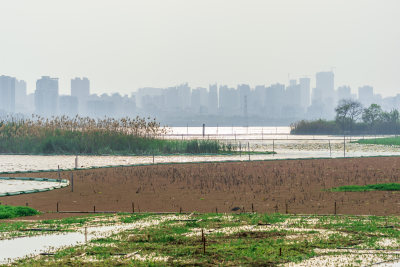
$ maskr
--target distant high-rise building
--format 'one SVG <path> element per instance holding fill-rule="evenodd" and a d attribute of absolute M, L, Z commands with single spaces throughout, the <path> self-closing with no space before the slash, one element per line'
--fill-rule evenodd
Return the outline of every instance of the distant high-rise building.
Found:
<path fill-rule="evenodd" d="M 286 89 L 285 94 L 284 108 L 282 114 L 283 117 L 292 118 L 300 117 L 304 114 L 305 110 L 306 109 L 301 106 L 301 99 L 302 93 L 300 84 L 299 83 L 298 85 L 296 80 L 292 80 L 291 79 L 290 84 Z"/>
<path fill-rule="evenodd" d="M 86 115 L 87 111 L 87 102 L 89 98 L 90 94 L 90 83 L 89 79 L 85 77 L 81 78 L 77 77 L 78 78 L 71 79 L 71 96 L 76 98 L 78 102 L 78 113 Z"/>
<path fill-rule="evenodd" d="M 71 80 L 71 96 L 73 96 L 77 98 L 79 101 L 79 99 L 83 99 L 89 97 L 90 93 L 90 83 L 89 79 L 85 77 L 81 78 L 77 78 L 79 77 L 72 79 Z"/>
<path fill-rule="evenodd" d="M 247 113 L 247 102 L 251 93 L 251 89 L 249 85 L 247 84 L 239 84 L 237 87 L 239 95 L 240 111 L 240 113 L 244 116 L 248 116 L 244 114 Z M 246 109 L 245 111 L 245 107 L 246 105 Z"/>
<path fill-rule="evenodd" d="M 59 95 L 58 78 L 52 78 L 48 76 L 42 76 L 41 79 L 37 80 L 36 84 L 35 99 L 35 109 L 37 114 L 44 116 L 50 116 L 57 115 L 58 111 L 58 99 Z"/>
<path fill-rule="evenodd" d="M 299 78 L 300 92 L 300 106 L 305 109 L 309 107 L 310 105 L 310 78 L 303 77 L 305 78 Z"/>
<path fill-rule="evenodd" d="M 181 108 L 185 109 L 190 108 L 191 104 L 191 89 L 188 85 L 188 83 L 187 83 L 177 86 L 177 90 Z"/>
<path fill-rule="evenodd" d="M 370 105 L 374 101 L 374 97 L 373 88 L 372 86 L 364 85 L 366 86 L 359 87 L 358 90 L 358 98 L 361 103 L 366 107 Z"/>
<path fill-rule="evenodd" d="M 336 102 L 335 98 L 334 81 L 334 72 L 317 72 L 316 75 L 316 88 L 314 88 L 312 98 L 312 105 L 311 110 L 316 113 L 315 115 L 319 114 L 320 118 L 330 119 L 334 117 L 334 107 Z"/>
<path fill-rule="evenodd" d="M 15 88 L 16 80 L 14 77 L 4 76 L 0 76 L 0 109 L 4 112 L 11 113 L 15 112 Z"/>
<path fill-rule="evenodd" d="M 285 85 L 277 83 L 277 84 L 270 85 L 272 86 L 266 88 L 266 93 L 265 108 L 267 113 L 269 117 L 277 117 L 281 116 L 281 112 L 284 104 L 285 104 Z"/>
<path fill-rule="evenodd" d="M 337 93 L 337 97 L 338 101 L 342 100 L 343 99 L 350 99 L 352 98 L 351 89 L 349 86 L 340 86 L 339 88 L 338 86 Z"/>
<path fill-rule="evenodd" d="M 316 94 L 316 98 L 315 100 L 324 102 L 327 104 L 332 104 L 330 103 L 331 101 L 333 105 L 334 95 L 334 73 L 332 72 L 320 72 L 316 73 L 316 91 L 320 91 Z"/>
<path fill-rule="evenodd" d="M 15 87 L 15 110 L 16 112 L 25 113 L 29 113 L 30 110 L 31 112 L 31 108 L 28 102 L 27 97 L 27 89 L 26 82 L 22 80 L 16 80 Z"/>
<path fill-rule="evenodd" d="M 217 114 L 219 106 L 218 105 L 219 101 L 218 96 L 218 88 L 217 84 L 212 84 L 214 85 L 209 85 L 208 104 L 208 113 L 213 114 Z"/>
<path fill-rule="evenodd" d="M 208 93 L 206 88 L 199 87 L 193 90 L 192 89 L 191 100 L 191 108 L 193 112 L 200 113 L 205 113 L 206 109 L 207 111 L 208 97 Z"/>
<path fill-rule="evenodd" d="M 249 114 L 258 115 L 262 114 L 264 111 L 266 96 L 266 87 L 263 85 L 256 85 L 254 91 L 252 91 L 248 100 L 248 110 Z"/>
<path fill-rule="evenodd" d="M 224 85 L 219 87 L 219 111 L 222 115 L 226 116 L 230 116 L 237 115 L 240 113 L 240 103 L 238 90 L 234 88 L 229 88 L 228 86 Z"/>

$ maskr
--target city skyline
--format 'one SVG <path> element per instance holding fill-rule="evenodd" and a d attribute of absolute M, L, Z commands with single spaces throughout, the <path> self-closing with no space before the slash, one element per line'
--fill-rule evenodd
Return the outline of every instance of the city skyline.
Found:
<path fill-rule="evenodd" d="M 349 99 L 358 100 L 366 107 L 373 103 L 381 105 L 383 109 L 388 111 L 400 108 L 400 94 L 384 97 L 377 93 L 372 86 L 366 85 L 358 87 L 357 93 L 352 93 L 349 86 L 336 85 L 334 72 L 317 72 L 314 79 L 305 77 L 298 79 L 291 79 L 288 84 L 275 83 L 268 85 L 258 85 L 254 87 L 244 83 L 232 87 L 221 84 L 211 84 L 207 87 L 192 87 L 187 83 L 162 88 L 150 87 L 140 88 L 128 95 L 122 95 L 118 93 L 100 95 L 91 92 L 91 80 L 86 77 L 76 77 L 70 80 L 70 94 L 59 94 L 59 79 L 55 77 L 43 76 L 36 81 L 36 89 L 34 93 L 27 94 L 25 81 L 4 75 L 0 76 L 0 113 L 18 113 L 27 115 L 36 114 L 47 117 L 61 115 L 66 115 L 72 117 L 76 115 L 94 117 L 150 116 L 169 124 L 181 124 L 185 122 L 210 122 L 216 124 L 230 123 L 245 124 L 289 124 L 302 119 L 333 119 L 335 115 L 334 110 L 340 99 Z M 315 80 L 315 88 L 311 87 L 311 80 Z"/>

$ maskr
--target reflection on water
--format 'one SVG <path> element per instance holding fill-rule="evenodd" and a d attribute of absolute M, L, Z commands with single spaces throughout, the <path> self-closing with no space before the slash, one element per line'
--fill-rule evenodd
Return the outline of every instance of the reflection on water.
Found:
<path fill-rule="evenodd" d="M 14 239 L 0 240 L 0 264 L 6 264 L 20 258 L 37 255 L 41 253 L 53 252 L 61 248 L 68 246 L 73 246 L 83 244 L 87 241 L 94 239 L 106 237 L 126 230 L 133 229 L 144 228 L 157 225 L 166 220 L 187 218 L 181 216 L 169 215 L 162 218 L 147 219 L 138 221 L 133 223 L 119 224 L 81 228 L 75 232 L 71 232 L 54 234 L 34 236 L 16 238 Z"/>
<path fill-rule="evenodd" d="M 243 151 L 247 150 L 249 145 L 251 151 L 276 151 L 277 155 L 251 155 L 250 160 L 257 160 L 301 158 L 322 157 L 341 157 L 344 155 L 343 142 L 343 136 L 330 136 L 326 135 L 320 136 L 290 135 L 290 127 L 206 127 L 206 134 L 214 135 L 209 138 L 217 138 L 226 143 L 237 147 L 241 146 Z M 59 167 L 63 169 L 75 168 L 75 156 L 42 156 L 20 155 L 0 155 L 0 172 L 56 169 Z M 84 168 L 96 166 L 122 165 L 149 164 L 153 163 L 153 156 L 79 156 L 78 166 Z M 346 146 L 345 155 L 349 157 L 388 155 L 400 155 L 400 149 L 397 147 L 373 145 L 364 145 L 354 144 L 350 142 L 362 138 L 375 138 L 375 136 L 361 137 L 354 137 L 348 136 L 346 139 Z M 209 161 L 248 160 L 248 155 L 236 155 L 232 156 L 226 155 L 213 156 L 191 155 L 175 155 L 171 156 L 154 156 L 154 163 L 187 162 Z M 191 138 L 202 138 L 202 127 L 173 127 L 166 138 L 184 139 Z"/>
<path fill-rule="evenodd" d="M 54 182 L 39 181 L 17 180 L 4 180 L 0 179 L 0 194 L 14 192 L 23 191 L 34 190 L 47 189 L 51 189 L 55 187 L 60 187 L 62 183 Z"/>
<path fill-rule="evenodd" d="M 305 141 L 285 140 L 279 140 L 269 141 L 249 141 L 251 151 L 274 151 L 278 153 L 274 155 L 269 154 L 251 155 L 250 160 L 257 160 L 288 159 L 299 158 L 334 157 L 344 157 L 343 140 L 324 140 L 320 141 L 314 140 Z M 74 168 L 75 164 L 75 156 L 43 156 L 21 155 L 0 155 L 0 170 L 4 172 L 9 171 L 17 171 L 38 170 L 57 169 L 58 166 L 63 169 Z M 78 165 L 83 168 L 95 166 L 125 165 L 144 164 L 149 164 L 153 163 L 153 156 L 78 156 Z M 220 155 L 216 156 L 188 155 L 158 156 L 154 156 L 154 163 L 192 162 L 215 161 L 245 161 L 250 158 L 245 154 L 247 150 L 247 141 L 236 141 L 236 145 L 242 144 L 242 155 Z M 350 143 L 347 140 L 346 144 L 345 157 L 400 155 L 400 150 L 398 147 L 375 145 L 362 145 Z"/>

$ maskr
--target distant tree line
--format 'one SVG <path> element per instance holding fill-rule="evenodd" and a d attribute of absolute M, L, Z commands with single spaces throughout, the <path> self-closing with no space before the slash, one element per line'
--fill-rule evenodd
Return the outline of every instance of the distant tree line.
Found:
<path fill-rule="evenodd" d="M 342 99 L 335 109 L 336 115 L 335 120 L 330 121 L 321 119 L 312 121 L 304 120 L 291 124 L 291 134 L 364 134 L 368 135 L 381 134 L 400 134 L 400 115 L 398 110 L 394 109 L 389 112 L 383 111 L 380 105 L 376 104 L 372 104 L 365 109 L 360 102 L 349 99 Z"/>

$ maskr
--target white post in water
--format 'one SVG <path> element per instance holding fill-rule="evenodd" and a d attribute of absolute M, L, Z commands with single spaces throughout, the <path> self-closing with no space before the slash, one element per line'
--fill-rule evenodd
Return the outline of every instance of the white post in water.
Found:
<path fill-rule="evenodd" d="M 331 144 L 329 139 L 329 145 L 330 157 L 332 157 L 331 154 Z"/>
<path fill-rule="evenodd" d="M 344 149 L 343 153 L 344 151 L 344 158 L 345 156 L 345 150 L 346 146 L 345 141 L 345 134 L 344 137 L 344 143 L 343 141 Z"/>
<path fill-rule="evenodd" d="M 250 160 L 250 146 L 248 141 L 248 152 L 249 162 Z"/>
<path fill-rule="evenodd" d="M 203 139 L 205 136 L 205 124 L 203 122 L 203 129 L 202 133 L 203 135 Z"/>
<path fill-rule="evenodd" d="M 78 157 L 76 154 L 75 163 L 75 169 L 79 168 L 78 167 Z"/>

